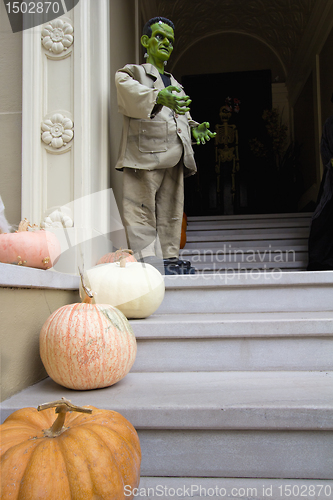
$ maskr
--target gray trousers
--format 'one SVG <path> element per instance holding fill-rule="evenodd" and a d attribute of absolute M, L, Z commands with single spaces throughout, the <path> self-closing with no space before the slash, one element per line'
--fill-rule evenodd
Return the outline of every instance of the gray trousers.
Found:
<path fill-rule="evenodd" d="M 184 207 L 184 197 L 183 164 L 182 159 L 176 166 L 164 169 L 150 170 L 124 168 L 123 175 L 123 216 L 130 248 L 136 253 L 137 258 L 157 255 L 156 256 L 165 258 L 178 257 L 179 253 L 182 220 Z"/>

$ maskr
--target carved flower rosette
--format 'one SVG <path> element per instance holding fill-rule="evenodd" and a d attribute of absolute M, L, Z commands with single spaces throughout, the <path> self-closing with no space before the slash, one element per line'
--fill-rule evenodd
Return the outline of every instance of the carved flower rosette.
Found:
<path fill-rule="evenodd" d="M 42 131 L 41 140 L 55 152 L 59 151 L 67 146 L 70 141 L 72 141 L 74 134 L 73 128 L 73 124 L 72 120 L 60 113 L 55 113 L 52 117 L 48 119 L 44 119 L 41 127 Z"/>
<path fill-rule="evenodd" d="M 42 33 L 42 44 L 47 51 L 56 56 L 63 55 L 73 43 L 74 39 L 73 30 L 74 32 L 73 26 L 69 23 L 59 18 L 54 20 L 43 26 Z"/>
<path fill-rule="evenodd" d="M 45 229 L 54 228 L 69 228 L 73 227 L 74 223 L 72 217 L 72 213 L 70 209 L 66 206 L 63 206 L 48 210 L 46 215 L 41 223 L 41 227 Z"/>

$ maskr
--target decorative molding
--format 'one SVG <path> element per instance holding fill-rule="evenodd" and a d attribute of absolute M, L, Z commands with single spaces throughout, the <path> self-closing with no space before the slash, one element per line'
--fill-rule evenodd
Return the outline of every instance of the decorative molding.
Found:
<path fill-rule="evenodd" d="M 42 69 L 42 53 L 40 39 L 40 29 L 36 28 L 32 28 L 23 31 L 23 41 L 22 45 L 23 49 L 22 88 L 23 92 L 22 99 L 22 178 L 21 219 L 27 218 L 34 223 L 39 223 L 44 209 L 44 204 L 45 188 L 43 184 L 43 167 L 41 141 L 39 131 L 40 131 L 42 111 L 42 103 L 41 99 L 42 91 L 42 81 L 41 77 Z"/>
<path fill-rule="evenodd" d="M 74 134 L 74 126 L 72 120 L 66 116 L 60 113 L 55 113 L 49 118 L 44 118 L 41 127 L 41 138 L 44 143 L 51 148 L 58 151 L 61 149 L 62 153 L 66 149 L 69 142 L 73 140 Z"/>
<path fill-rule="evenodd" d="M 204 35 L 201 37 L 189 42 L 185 49 L 172 56 L 172 65 L 170 69 L 172 73 L 174 68 L 178 63 L 181 58 L 186 52 L 190 47 L 201 42 L 202 40 L 211 36 L 225 34 L 238 34 L 246 36 L 253 38 L 269 48 L 274 54 L 281 65 L 285 79 L 287 76 L 288 72 L 284 62 L 280 55 L 278 51 L 264 39 L 256 34 L 250 34 L 245 32 L 241 30 L 233 29 L 229 30 L 225 29 L 226 30 L 221 30 L 214 32 L 209 32 L 209 34 Z"/>
<path fill-rule="evenodd" d="M 110 31 L 109 27 L 110 5 L 109 0 L 86 0 L 80 3 L 74 8 L 77 15 L 74 20 L 74 27 L 76 35 L 75 47 L 76 55 L 74 59 L 75 87 L 74 98 L 75 122 L 80 124 L 75 133 L 76 138 L 73 145 L 74 157 L 74 198 L 76 199 L 89 194 L 109 187 L 110 164 L 109 153 L 110 88 Z M 90 207 L 86 207 L 87 211 L 87 220 L 89 220 Z M 74 219 L 76 223 L 76 213 Z"/>
<path fill-rule="evenodd" d="M 48 215 L 47 214 L 41 223 L 41 228 L 69 228 L 73 227 L 74 223 L 72 217 L 71 211 L 66 207 L 60 207 L 50 212 Z"/>
<path fill-rule="evenodd" d="M 293 59 L 293 64 L 289 71 L 287 83 L 290 94 L 290 105 L 294 106 L 311 72 L 314 71 L 317 63 L 316 58 L 321 51 L 333 27 L 333 0 L 317 0 L 316 4 L 311 13 L 310 18 Z"/>
<path fill-rule="evenodd" d="M 80 2 L 68 13 L 69 23 L 74 29 L 72 33 L 63 33 L 72 36 L 75 32 L 75 42 L 62 50 L 61 46 L 54 52 L 41 43 L 42 29 L 44 34 L 44 43 L 50 32 L 50 23 L 23 31 L 23 99 L 22 130 L 22 215 L 38 225 L 42 221 L 46 224 L 60 223 L 67 226 L 74 220 L 75 226 L 68 229 L 49 229 L 59 233 L 59 238 L 64 236 L 64 245 L 70 246 L 68 255 L 57 264 L 57 271 L 76 273 L 78 264 L 88 268 L 95 264 L 97 250 L 103 254 L 112 250 L 112 241 L 93 228 L 109 226 L 115 217 L 115 207 L 109 210 L 104 202 L 97 205 L 91 202 L 92 194 L 110 189 L 110 122 L 117 113 L 115 109 L 110 112 L 110 68 L 110 36 L 115 44 L 117 36 L 110 32 L 110 0 L 85 0 Z M 57 204 L 64 206 L 73 203 L 71 219 L 53 220 L 52 212 L 59 208 Z M 65 128 L 56 131 L 55 136 L 61 132 L 64 144 L 60 147 L 52 147 L 52 125 L 47 121 L 60 123 Z M 75 124 L 75 140 L 67 136 L 70 124 L 63 119 L 68 119 Z M 126 16 L 132 14 L 125 2 L 119 2 L 119 10 Z M 58 122 L 53 115 L 63 115 Z M 48 144 L 41 139 L 41 125 L 45 140 Z M 61 142 L 56 140 L 53 146 L 60 146 Z M 61 21 L 67 23 L 67 18 L 61 17 Z"/>
<path fill-rule="evenodd" d="M 54 197 L 58 190 L 63 188 L 63 176 L 66 171 L 66 184 L 65 197 L 60 195 L 63 201 L 71 201 L 73 189 L 71 180 L 73 176 L 73 156 L 62 159 L 63 154 L 71 150 L 74 141 L 67 142 L 70 138 L 71 133 L 68 133 L 68 122 L 62 123 L 63 117 L 60 121 L 61 127 L 59 136 L 63 143 L 58 149 L 52 146 L 53 135 L 48 146 L 41 138 L 41 133 L 47 132 L 46 126 L 51 128 L 49 123 L 44 123 L 55 115 L 60 114 L 72 121 L 73 104 L 72 99 L 73 72 L 72 65 L 67 65 L 65 72 L 58 74 L 53 62 L 45 56 L 46 52 L 41 43 L 41 25 L 23 31 L 23 76 L 22 131 L 22 207 L 21 212 L 22 218 L 26 217 L 34 223 L 39 224 L 47 207 L 54 204 Z M 69 56 L 73 54 L 72 47 L 68 50 Z M 66 161 L 66 169 L 62 169 L 63 161 Z M 57 140 L 53 144 L 59 146 L 61 141 Z M 63 82 L 63 86 L 59 86 L 59 80 Z M 57 161 L 53 155 L 58 155 Z M 43 123 L 44 130 L 40 130 Z M 54 73 L 50 72 L 52 66 Z M 52 174 L 52 181 L 49 181 Z"/>
<path fill-rule="evenodd" d="M 73 36 L 74 29 L 72 25 L 68 21 L 63 18 L 58 18 L 44 25 L 41 32 L 42 36 L 41 38 L 43 47 L 48 51 L 47 56 L 53 58 L 57 58 L 60 56 L 64 57 L 64 52 L 66 52 L 65 56 L 69 55 L 66 51 L 71 47 L 74 41 L 74 34 Z"/>
<path fill-rule="evenodd" d="M 262 40 L 278 54 L 288 71 L 293 63 L 293 59 L 310 19 L 317 0 L 277 0 L 273 2 L 267 2 L 267 0 L 218 0 L 207 0 L 203 3 L 190 0 L 175 0 L 171 1 L 157 0 L 157 9 L 158 15 L 166 17 L 174 21 L 176 26 L 175 54 L 184 53 L 188 46 L 213 33 L 232 32 L 244 33 Z"/>

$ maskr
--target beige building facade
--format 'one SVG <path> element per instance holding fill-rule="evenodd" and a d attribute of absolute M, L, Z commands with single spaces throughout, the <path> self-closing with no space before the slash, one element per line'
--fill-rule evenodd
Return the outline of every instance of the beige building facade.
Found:
<path fill-rule="evenodd" d="M 121 208 L 121 173 L 114 171 L 120 139 L 122 119 L 117 110 L 116 95 L 113 76 L 117 69 L 127 63 L 141 62 L 142 58 L 139 42 L 141 27 L 146 19 L 157 14 L 168 16 L 176 22 L 177 34 L 176 46 L 169 70 L 179 79 L 188 74 L 217 73 L 271 69 L 273 81 L 273 106 L 283 102 L 284 116 L 292 136 L 303 144 L 302 157 L 304 180 L 303 204 L 315 198 L 321 175 L 319 143 L 323 123 L 333 110 L 330 100 L 333 90 L 333 71 L 331 63 L 333 48 L 333 1 L 312 0 L 294 3 L 291 11 L 288 2 L 251 2 L 242 2 L 249 7 L 239 10 L 241 2 L 233 2 L 233 7 L 217 1 L 208 6 L 194 7 L 188 2 L 149 0 L 100 0 L 96 2 L 82 0 L 62 19 L 73 26 L 73 44 L 65 53 L 51 57 L 41 42 L 41 26 L 21 33 L 12 34 L 3 3 L 1 7 L 1 85 L 0 89 L 1 151 L 1 193 L 6 209 L 7 218 L 14 226 L 23 217 L 32 218 L 34 223 L 40 223 L 47 209 L 68 203 L 79 197 L 111 187 Z M 74 139 L 66 146 L 53 151 L 41 139 L 41 123 L 59 111 L 73 123 Z"/>
<path fill-rule="evenodd" d="M 286 0 L 252 0 L 196 2 L 189 0 L 80 0 L 77 6 L 56 21 L 19 33 L 12 33 L 3 2 L 0 7 L 0 194 L 5 206 L 7 219 L 14 227 L 24 217 L 39 225 L 53 207 L 72 206 L 68 233 L 79 239 L 77 231 L 91 216 L 92 211 L 108 228 L 110 215 L 92 203 L 91 195 L 111 188 L 121 216 L 122 186 L 122 173 L 115 170 L 122 127 L 122 116 L 118 113 L 114 76 L 116 70 L 128 63 L 142 63 L 142 53 L 139 41 L 142 27 L 146 20 L 156 15 L 168 16 L 175 22 L 177 31 L 174 54 L 168 69 L 179 81 L 187 75 L 271 69 L 273 105 L 284 110 L 283 118 L 288 126 L 291 140 L 297 140 L 303 144 L 301 159 L 304 188 L 299 204 L 299 211 L 316 200 L 322 173 L 319 146 L 323 123 L 333 112 L 331 98 L 333 91 L 333 0 L 311 0 L 290 2 Z M 5 286 L 0 285 L 2 295 L 1 320 L 2 350 L 10 355 L 16 350 L 17 355 L 5 361 L 12 367 L 3 398 L 45 376 L 42 367 L 35 364 L 38 357 L 38 335 L 42 323 L 56 307 L 78 299 L 75 287 L 47 286 L 48 292 L 28 294 L 21 281 L 13 292 L 7 273 Z M 29 316 L 29 330 L 34 347 L 26 351 L 26 340 L 21 342 L 22 321 L 16 321 L 13 335 L 7 335 L 12 323 L 11 318 L 21 303 L 27 301 L 20 314 Z M 45 39 L 60 27 L 67 37 L 63 38 L 63 48 L 55 52 Z M 86 238 L 86 244 L 80 248 L 80 258 L 93 265 L 95 256 L 92 239 Z M 124 234 L 119 225 L 108 245 L 124 246 Z M 73 266 L 57 270 L 75 274 L 78 259 L 74 249 Z M 25 360 L 26 380 L 18 384 L 22 367 L 22 356 Z M 80 209 L 71 204 L 76 200 L 85 198 L 85 202 Z M 42 315 L 31 314 L 33 304 L 41 309 Z M 60 122 L 63 128 L 61 133 L 53 128 Z"/>

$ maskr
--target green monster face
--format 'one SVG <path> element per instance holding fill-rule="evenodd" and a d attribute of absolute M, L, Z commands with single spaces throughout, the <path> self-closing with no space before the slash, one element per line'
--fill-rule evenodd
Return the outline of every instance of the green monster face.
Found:
<path fill-rule="evenodd" d="M 152 33 L 150 38 L 146 35 L 141 36 L 141 44 L 146 48 L 148 55 L 147 62 L 152 64 L 158 69 L 160 73 L 164 73 L 164 61 L 168 61 L 169 58 L 173 50 L 174 38 L 174 30 L 168 25 L 161 22 L 151 25 Z"/>

